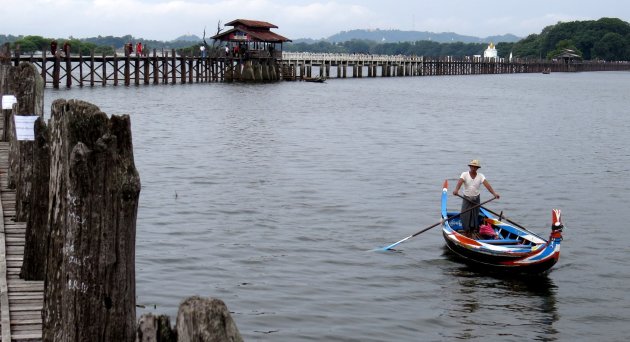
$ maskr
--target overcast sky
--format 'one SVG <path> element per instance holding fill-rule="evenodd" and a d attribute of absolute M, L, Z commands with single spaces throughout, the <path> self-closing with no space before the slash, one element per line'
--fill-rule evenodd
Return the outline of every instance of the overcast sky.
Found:
<path fill-rule="evenodd" d="M 201 37 L 205 26 L 209 37 L 215 33 L 218 22 L 226 23 L 234 19 L 250 19 L 266 21 L 279 26 L 274 31 L 291 39 L 306 38 L 325 38 L 340 31 L 356 29 L 391 29 L 439 32 L 454 32 L 460 34 L 481 37 L 511 33 L 521 37 L 534 33 L 540 33 L 543 28 L 561 21 L 594 20 L 604 17 L 614 17 L 630 22 L 630 2 L 622 0 L 573 1 L 563 0 L 492 1 L 488 0 L 401 0 L 373 0 L 362 1 L 354 0 L 319 1 L 311 0 L 75 0 L 0 0 L 0 34 L 25 35 L 38 35 L 50 38 L 113 36 L 131 35 L 137 38 L 160 40 L 171 40 L 185 34 L 195 34 Z"/>

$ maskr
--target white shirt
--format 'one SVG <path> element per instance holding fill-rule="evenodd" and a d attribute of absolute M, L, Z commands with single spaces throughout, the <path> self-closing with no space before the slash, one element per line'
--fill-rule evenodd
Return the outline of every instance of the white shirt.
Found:
<path fill-rule="evenodd" d="M 478 172 L 475 178 L 473 179 L 468 171 L 466 171 L 461 174 L 460 179 L 463 179 L 464 191 L 463 191 L 465 196 L 472 197 L 478 196 L 480 193 L 480 188 L 483 183 L 486 179 L 484 175 Z"/>

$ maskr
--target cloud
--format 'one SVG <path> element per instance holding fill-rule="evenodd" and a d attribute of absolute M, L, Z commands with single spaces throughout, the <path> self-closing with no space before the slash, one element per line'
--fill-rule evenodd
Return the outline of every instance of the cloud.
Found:
<path fill-rule="evenodd" d="M 561 0 L 551 2 L 534 0 L 524 3 L 514 3 L 509 6 L 496 6 L 496 1 L 480 0 L 471 5 L 469 1 L 457 0 L 448 3 L 402 0 L 392 4 L 377 0 L 163 0 L 2 0 L 3 7 L 2 20 L 3 34 L 26 35 L 30 34 L 61 38 L 71 35 L 78 38 L 105 35 L 123 36 L 127 34 L 148 39 L 169 40 L 186 33 L 201 35 L 205 26 L 207 32 L 214 32 L 218 21 L 224 23 L 238 18 L 268 21 L 278 26 L 277 32 L 292 39 L 303 38 L 324 38 L 343 30 L 362 29 L 392 29 L 443 32 L 454 32 L 466 35 L 484 36 L 508 33 L 524 36 L 533 33 L 538 33 L 546 26 L 562 21 L 594 19 L 604 16 L 627 18 L 629 5 L 607 0 L 599 0 L 597 4 L 584 3 L 580 6 L 566 6 L 572 2 Z"/>

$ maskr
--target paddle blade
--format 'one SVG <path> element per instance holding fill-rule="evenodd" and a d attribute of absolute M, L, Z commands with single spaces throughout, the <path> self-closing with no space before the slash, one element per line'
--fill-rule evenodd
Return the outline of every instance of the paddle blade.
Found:
<path fill-rule="evenodd" d="M 382 248 L 383 251 L 390 250 L 394 247 L 403 242 L 411 238 L 413 236 L 409 236 L 405 238 L 388 246 Z"/>

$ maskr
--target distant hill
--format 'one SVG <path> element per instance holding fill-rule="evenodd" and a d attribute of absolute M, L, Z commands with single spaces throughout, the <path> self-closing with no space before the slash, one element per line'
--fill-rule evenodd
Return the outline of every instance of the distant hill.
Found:
<path fill-rule="evenodd" d="M 199 42 L 203 39 L 193 34 L 189 34 L 187 35 L 183 35 L 174 39 L 173 41 L 178 41 L 195 42 Z"/>
<path fill-rule="evenodd" d="M 342 31 L 327 38 L 323 41 L 335 43 L 350 41 L 354 39 L 388 43 L 406 42 L 427 41 L 431 41 L 439 43 L 450 43 L 454 42 L 473 43 L 483 43 L 516 42 L 520 40 L 520 37 L 510 34 L 482 37 L 466 36 L 451 32 L 445 32 L 439 33 L 424 31 L 379 30 L 381 29 L 372 30 L 356 29 L 357 30 Z M 308 39 L 297 39 L 293 41 L 297 43 L 301 42 L 312 43 L 316 41 Z"/>

